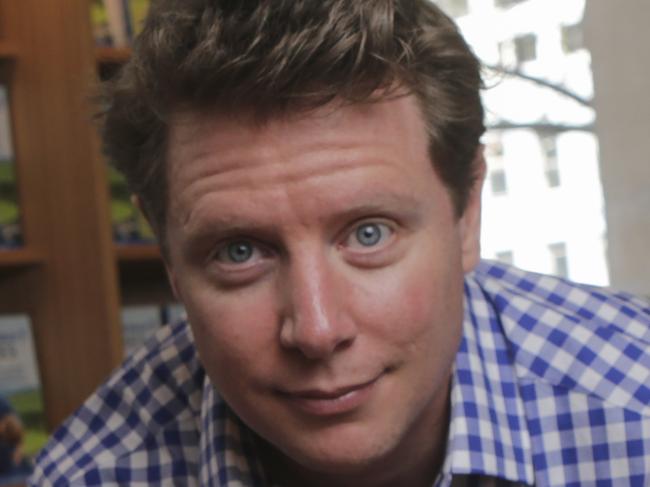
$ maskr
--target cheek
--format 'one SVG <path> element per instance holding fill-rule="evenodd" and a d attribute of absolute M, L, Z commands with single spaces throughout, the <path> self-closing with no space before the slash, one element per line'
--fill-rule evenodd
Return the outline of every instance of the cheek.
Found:
<path fill-rule="evenodd" d="M 430 254 L 417 256 L 390 268 L 382 270 L 360 281 L 354 292 L 349 295 L 349 306 L 358 313 L 357 320 L 365 323 L 386 341 L 398 346 L 423 347 L 427 346 L 441 349 L 451 344 L 460 329 L 462 317 L 462 296 L 463 276 L 457 256 L 449 255 L 444 258 L 435 258 Z"/>
<path fill-rule="evenodd" d="M 228 374 L 233 370 L 238 370 L 242 376 L 254 366 L 265 368 L 269 355 L 268 351 L 273 349 L 270 345 L 279 338 L 273 301 L 266 293 L 256 290 L 233 293 L 217 291 L 205 284 L 184 295 L 191 297 L 185 303 L 199 354 L 208 371 L 215 372 L 217 376 Z"/>

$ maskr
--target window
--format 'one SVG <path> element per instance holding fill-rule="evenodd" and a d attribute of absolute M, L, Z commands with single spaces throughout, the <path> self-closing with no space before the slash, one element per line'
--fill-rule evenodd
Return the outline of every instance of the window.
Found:
<path fill-rule="evenodd" d="M 515 55 L 518 63 L 522 63 L 536 59 L 537 55 L 536 48 L 537 40 L 535 34 L 528 34 L 520 36 L 514 38 Z"/>
<path fill-rule="evenodd" d="M 502 168 L 498 168 L 490 171 L 490 182 L 493 195 L 502 195 L 507 193 L 507 180 L 505 170 Z"/>
<path fill-rule="evenodd" d="M 511 265 L 514 263 L 514 255 L 513 251 L 509 250 L 505 250 L 507 251 L 500 251 L 495 254 L 495 258 L 500 262 Z"/>
<path fill-rule="evenodd" d="M 568 260 L 566 250 L 566 244 L 562 242 L 557 243 L 549 244 L 549 250 L 551 255 L 552 269 L 552 273 L 560 277 L 567 278 L 568 276 Z"/>
<path fill-rule="evenodd" d="M 503 157 L 504 152 L 503 145 L 500 139 L 493 138 L 495 139 L 487 140 L 485 142 L 485 156 L 491 160 L 495 158 L 499 158 Z"/>
<path fill-rule="evenodd" d="M 469 14 L 468 0 L 439 0 L 436 2 L 441 9 L 450 16 L 455 18 L 463 16 Z"/>
<path fill-rule="evenodd" d="M 500 8 L 509 8 L 517 4 L 522 3 L 526 0 L 495 0 L 495 5 Z"/>
<path fill-rule="evenodd" d="M 496 196 L 506 194 L 508 190 L 507 179 L 503 158 L 503 146 L 500 138 L 492 138 L 485 141 L 485 153 L 488 165 L 488 178 L 490 183 L 492 194 Z"/>
<path fill-rule="evenodd" d="M 562 41 L 562 45 L 564 53 L 569 53 L 574 52 L 584 47 L 584 43 L 582 25 L 580 24 L 561 26 Z"/>
<path fill-rule="evenodd" d="M 544 170 L 548 186 L 552 188 L 560 186 L 560 175 L 557 154 L 557 150 L 556 137 L 553 135 L 540 135 L 540 141 L 543 154 L 544 164 Z"/>
<path fill-rule="evenodd" d="M 528 61 L 531 61 L 537 58 L 537 51 L 536 47 L 537 43 L 537 39 L 535 34 L 525 34 L 499 43 L 500 62 L 505 65 L 518 65 Z"/>

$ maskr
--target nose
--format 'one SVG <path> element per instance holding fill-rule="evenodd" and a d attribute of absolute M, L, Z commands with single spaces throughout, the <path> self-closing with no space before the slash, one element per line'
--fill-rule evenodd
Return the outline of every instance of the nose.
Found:
<path fill-rule="evenodd" d="M 345 295 L 345 285 L 337 281 L 334 271 L 324 258 L 315 258 L 296 258 L 289 266 L 289 270 L 284 283 L 286 305 L 281 322 L 280 339 L 281 345 L 287 349 L 297 350 L 310 360 L 319 360 L 326 359 L 337 351 L 345 348 L 353 342 L 357 332 L 356 325 L 339 297 Z"/>

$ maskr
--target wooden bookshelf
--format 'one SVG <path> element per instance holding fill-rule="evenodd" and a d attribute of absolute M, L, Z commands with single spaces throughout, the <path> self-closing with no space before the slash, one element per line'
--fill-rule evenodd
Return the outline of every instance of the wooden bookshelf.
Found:
<path fill-rule="evenodd" d="M 162 265 L 161 254 L 157 244 L 116 244 L 114 252 L 119 263 L 140 262 L 156 262 Z"/>
<path fill-rule="evenodd" d="M 93 41 L 88 0 L 0 0 L 0 77 L 9 87 L 20 210 L 25 248 L 0 251 L 0 313 L 25 313 L 31 318 L 48 426 L 54 428 L 81 404 L 122 360 L 121 305 L 133 303 L 143 304 L 168 302 L 171 298 L 163 264 L 156 246 L 115 246 L 112 236 L 106 166 L 101 157 L 89 99 L 100 68 L 116 69 L 130 57 L 130 49 L 96 48 Z"/>
<path fill-rule="evenodd" d="M 177 301 L 176 300 L 167 281 L 166 271 L 164 266 L 160 260 L 154 260 L 150 261 L 133 261 L 120 263 L 119 267 L 120 289 L 120 297 L 122 305 L 132 305 L 145 303 L 161 305 Z"/>
<path fill-rule="evenodd" d="M 32 297 L 30 294 L 32 281 L 44 263 L 44 256 L 30 249 L 2 249 L 0 252 L 0 297 L 0 313 L 4 314 L 23 313 L 30 308 Z"/>
<path fill-rule="evenodd" d="M 30 267 L 42 264 L 44 261 L 43 255 L 30 249 L 25 249 L 21 248 L 15 249 L 4 249 L 0 248 L 0 272 L 5 269 L 10 269 Z"/>
<path fill-rule="evenodd" d="M 115 245 L 115 254 L 119 272 L 121 299 L 122 305 L 131 305 L 145 303 L 156 304 L 160 305 L 175 301 L 173 294 L 167 280 L 166 271 L 158 246 L 154 244 L 139 244 L 123 245 Z"/>
<path fill-rule="evenodd" d="M 129 60 L 131 53 L 131 49 L 127 47 L 123 47 L 119 48 L 115 47 L 95 47 L 95 59 L 98 64 L 122 64 Z"/>
<path fill-rule="evenodd" d="M 11 60 L 17 57 L 19 52 L 18 46 L 16 44 L 6 41 L 0 40 L 0 61 L 5 60 Z"/>
<path fill-rule="evenodd" d="M 9 86 L 11 118 L 20 210 L 25 248 L 0 251 L 0 313 L 27 313 L 31 319 L 48 427 L 54 428 L 80 405 L 123 359 L 120 311 L 125 304 L 162 304 L 173 300 L 159 251 L 156 245 L 121 246 L 113 243 L 107 172 L 92 118 L 93 108 L 88 103 L 98 76 L 113 74 L 131 55 L 129 48 L 97 48 L 94 43 L 90 18 L 89 0 L 0 0 L 0 80 Z"/>

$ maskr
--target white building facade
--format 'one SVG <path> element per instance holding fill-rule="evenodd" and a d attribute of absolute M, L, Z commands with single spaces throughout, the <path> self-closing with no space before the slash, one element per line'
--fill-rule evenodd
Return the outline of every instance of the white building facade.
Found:
<path fill-rule="evenodd" d="M 560 275 L 577 281 L 606 286 L 609 282 L 606 258 L 606 229 L 602 188 L 599 173 L 597 140 L 593 132 L 595 113 L 591 105 L 593 94 L 590 53 L 583 46 L 581 24 L 586 0 L 436 0 L 437 4 L 454 17 L 468 42 L 485 65 L 496 68 L 485 71 L 486 89 L 483 94 L 489 129 L 483 140 L 486 146 L 488 169 L 483 195 L 483 220 L 482 251 L 483 257 L 507 261 L 529 270 Z"/>

